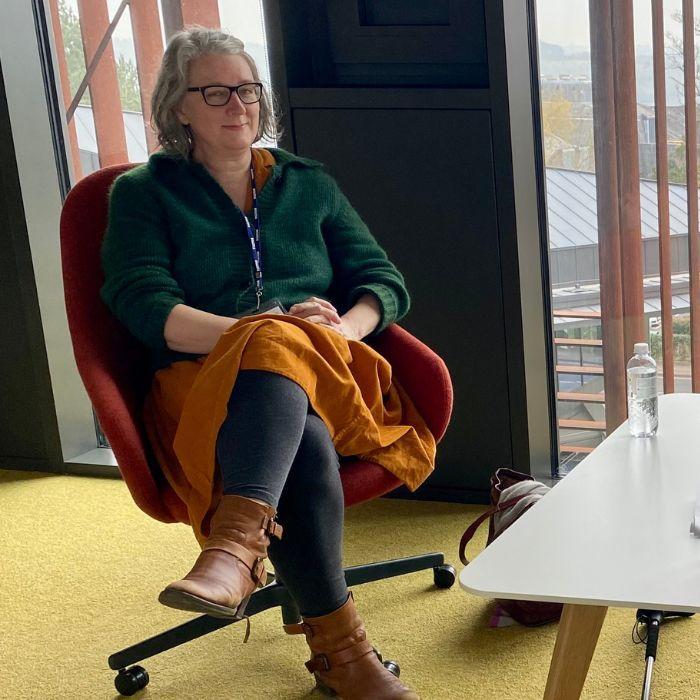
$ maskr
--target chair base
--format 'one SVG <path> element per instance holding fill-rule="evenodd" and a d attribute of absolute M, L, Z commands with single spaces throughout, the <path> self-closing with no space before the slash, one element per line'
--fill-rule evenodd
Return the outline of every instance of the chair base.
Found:
<path fill-rule="evenodd" d="M 169 650 L 241 620 L 212 617 L 205 614 L 155 636 L 113 654 L 108 659 L 109 668 L 119 671 L 117 689 L 122 694 L 133 694 L 124 690 L 123 678 L 131 672 L 127 667 L 145 659 Z M 346 568 L 345 575 L 348 587 L 429 569 L 434 570 L 434 582 L 438 588 L 449 588 L 455 581 L 454 568 L 444 562 L 444 555 L 440 553 L 431 553 L 412 557 L 379 562 Z M 284 624 L 293 624 L 301 621 L 299 610 L 282 582 L 276 581 L 253 593 L 246 608 L 246 616 L 251 617 L 256 614 L 274 607 L 280 607 Z M 140 667 L 136 667 L 139 671 L 140 689 L 148 683 L 148 674 Z"/>

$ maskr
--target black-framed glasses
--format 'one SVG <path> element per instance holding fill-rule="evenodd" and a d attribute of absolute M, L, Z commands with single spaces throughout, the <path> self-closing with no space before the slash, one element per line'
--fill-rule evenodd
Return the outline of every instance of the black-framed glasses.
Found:
<path fill-rule="evenodd" d="M 200 92 L 207 105 L 214 106 L 223 106 L 229 103 L 234 90 L 241 101 L 246 104 L 252 104 L 261 100 L 263 85 L 259 82 L 248 82 L 235 86 L 231 86 L 215 84 L 198 87 L 188 87 L 187 92 Z"/>

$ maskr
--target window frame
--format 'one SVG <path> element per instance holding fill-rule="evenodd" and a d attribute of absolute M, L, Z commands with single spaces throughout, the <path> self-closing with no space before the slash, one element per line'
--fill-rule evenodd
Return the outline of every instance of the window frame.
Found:
<path fill-rule="evenodd" d="M 519 0 L 515 2 L 503 2 L 508 98 L 518 254 L 528 429 L 530 472 L 536 479 L 548 481 L 556 478 L 559 460 L 558 436 L 556 426 L 556 394 L 554 382 L 554 350 L 550 327 L 551 307 L 547 234 L 545 177 L 540 109 L 535 0 Z"/>
<path fill-rule="evenodd" d="M 49 11 L 42 0 L 6 0 L 0 25 L 0 55 L 12 133 L 2 136 L 11 140 L 15 153 L 23 207 L 50 380 L 61 454 L 51 461 L 61 473 L 88 473 L 119 476 L 112 450 L 99 448 L 92 406 L 77 370 L 65 310 L 60 245 L 58 233 L 62 203 L 70 182 L 70 165 L 59 144 L 68 142 L 65 126 L 65 112 L 57 94 L 58 77 L 56 73 L 55 48 L 47 20 Z M 49 444 L 48 435 L 40 436 Z"/>

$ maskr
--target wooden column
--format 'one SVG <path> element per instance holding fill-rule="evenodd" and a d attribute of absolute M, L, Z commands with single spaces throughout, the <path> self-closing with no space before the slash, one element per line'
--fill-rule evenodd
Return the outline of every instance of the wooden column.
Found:
<path fill-rule="evenodd" d="M 63 37 L 58 8 L 58 0 L 49 0 L 49 8 L 59 73 L 61 92 L 65 110 L 70 105 L 72 98 Z M 70 119 L 67 123 L 70 151 L 70 156 L 74 182 L 82 178 L 82 173 L 76 129 L 74 120 Z"/>
<path fill-rule="evenodd" d="M 220 28 L 220 19 L 218 5 L 218 0 L 180 0 L 182 8 L 182 14 L 184 26 L 193 25 L 199 25 L 207 27 L 216 28 Z"/>
<path fill-rule="evenodd" d="M 697 280 L 700 269 L 700 251 L 698 235 L 698 214 L 697 133 L 696 98 L 695 75 L 696 67 L 694 38 L 694 13 L 692 0 L 683 0 L 684 95 L 685 99 L 686 169 L 688 224 L 690 307 L 692 392 L 698 392 L 700 387 L 700 285 Z"/>
<path fill-rule="evenodd" d="M 128 156 L 124 129 L 122 109 L 113 48 L 110 41 L 90 81 L 90 94 L 98 148 L 100 165 L 103 167 L 114 164 L 128 162 Z M 106 0 L 78 0 L 78 5 L 82 37 L 87 67 L 94 55 L 109 24 L 109 19 Z"/>
<path fill-rule="evenodd" d="M 610 3 L 612 23 L 615 101 L 620 241 L 622 260 L 622 284 L 624 340 L 625 358 L 633 354 L 634 343 L 647 341 L 648 332 L 645 326 L 643 283 L 643 264 L 641 228 L 639 160 L 636 89 L 633 0 L 615 0 Z"/>
<path fill-rule="evenodd" d="M 158 144 L 154 133 L 150 126 L 151 110 L 151 98 L 157 77 L 163 53 L 163 46 L 157 0 L 131 0 L 129 7 L 133 34 L 144 124 L 147 146 L 149 153 L 156 149 Z"/>
<path fill-rule="evenodd" d="M 655 105 L 655 132 L 656 150 L 657 194 L 659 249 L 659 263 L 662 327 L 664 393 L 674 393 L 675 387 L 673 345 L 673 324 L 669 206 L 668 169 L 665 66 L 663 11 L 663 0 L 651 0 L 652 15 L 653 65 Z"/>
<path fill-rule="evenodd" d="M 183 27 L 182 8 L 181 10 L 180 0 L 161 0 L 161 7 L 163 18 L 165 35 L 167 41 L 176 32 L 181 30 Z"/>
<path fill-rule="evenodd" d="M 598 241 L 603 342 L 604 384 L 606 400 L 606 421 L 608 432 L 612 431 L 626 419 L 625 349 L 623 319 L 622 264 L 618 202 L 618 187 L 615 108 L 614 62 L 611 0 L 590 0 L 589 5 L 594 133 L 598 222 Z"/>
<path fill-rule="evenodd" d="M 167 37 L 187 26 L 192 25 L 220 28 L 220 19 L 218 7 L 218 0 L 161 0 L 165 31 Z"/>

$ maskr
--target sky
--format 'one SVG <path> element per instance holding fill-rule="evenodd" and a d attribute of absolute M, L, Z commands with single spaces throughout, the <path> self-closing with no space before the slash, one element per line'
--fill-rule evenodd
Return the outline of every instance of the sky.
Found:
<path fill-rule="evenodd" d="M 560 45 L 589 46 L 589 17 L 588 12 L 589 0 L 536 0 L 538 33 L 540 41 Z M 635 24 L 635 45 L 651 47 L 652 43 L 651 32 L 651 0 L 633 0 Z M 682 0 L 664 0 L 664 30 L 681 35 L 681 25 L 672 19 L 672 15 L 681 10 Z M 700 2 L 694 2 L 696 19 L 700 14 Z"/>
<path fill-rule="evenodd" d="M 263 22 L 261 6 L 261 0 L 218 0 L 221 27 L 243 41 L 247 48 L 252 47 L 251 53 L 260 71 L 262 81 L 270 84 L 269 68 L 266 54 L 264 50 L 265 43 Z M 127 8 L 115 29 L 113 35 L 115 50 L 134 60 L 132 33 Z M 111 20 L 121 4 L 121 0 L 107 0 Z M 67 5 L 78 15 L 78 0 L 66 0 Z M 162 12 L 161 14 L 161 32 L 162 30 Z"/>
<path fill-rule="evenodd" d="M 245 42 L 246 40 L 261 43 L 262 35 L 262 24 L 260 4 L 260 0 L 219 0 L 219 9 L 222 27 L 241 39 Z M 131 38 L 131 32 L 129 23 L 124 16 L 115 30 L 115 36 L 123 38 Z M 110 13 L 111 18 L 121 4 L 121 0 L 107 0 Z M 77 15 L 77 0 L 67 0 L 67 4 L 72 7 Z"/>
<path fill-rule="evenodd" d="M 538 34 L 540 41 L 565 46 L 589 47 L 589 23 L 588 10 L 589 0 L 535 0 L 536 6 Z M 264 44 L 260 0 L 218 0 L 222 26 L 245 42 Z M 633 0 L 635 20 L 635 43 L 640 47 L 651 47 L 651 0 Z M 682 0 L 664 0 L 664 29 L 680 35 L 681 29 L 680 24 L 672 19 L 672 15 L 681 10 Z M 114 32 L 117 38 L 131 38 L 131 32 L 126 13 Z M 119 6 L 122 0 L 107 0 L 111 17 Z M 69 5 L 77 12 L 77 0 L 66 0 Z M 700 0 L 696 0 L 696 17 L 700 15 Z"/>
<path fill-rule="evenodd" d="M 264 44 L 261 7 L 261 0 L 219 0 L 219 9 L 222 27 L 245 42 Z M 114 30 L 114 38 L 131 40 L 131 29 L 127 10 Z M 111 19 L 121 4 L 121 0 L 107 0 Z M 78 14 L 77 0 L 66 0 L 68 6 L 72 7 L 73 11 Z"/>
<path fill-rule="evenodd" d="M 590 43 L 589 34 L 588 0 L 535 0 L 539 41 L 561 46 L 588 51 Z M 261 6 L 261 0 L 218 0 L 222 27 L 230 32 L 252 48 L 251 53 L 258 64 L 263 81 L 269 83 L 269 69 L 264 48 L 265 42 Z M 635 27 L 635 41 L 638 56 L 651 53 L 651 0 L 633 0 Z M 127 9 L 114 33 L 116 50 L 133 58 L 133 48 L 130 23 Z M 672 17 L 681 10 L 682 0 L 664 0 L 664 30 L 680 36 L 682 32 L 681 24 Z M 548 70 L 590 74 L 590 63 L 583 59 L 579 65 L 564 66 L 543 64 L 541 68 Z M 648 75 L 637 75 L 640 94 L 653 93 L 651 85 L 651 71 Z M 677 91 L 668 75 L 669 98 L 673 104 L 681 98 L 672 91 Z M 116 11 L 122 0 L 107 0 L 111 17 Z M 695 0 L 696 18 L 700 18 L 700 0 Z M 65 0 L 69 4 L 77 14 L 77 0 Z"/>
<path fill-rule="evenodd" d="M 588 0 L 535 0 L 539 43 L 555 44 L 569 49 L 564 60 L 540 51 L 540 74 L 546 78 L 563 74 L 568 74 L 591 78 L 590 60 L 587 56 L 590 50 Z M 637 98 L 640 103 L 650 106 L 654 104 L 654 94 L 652 60 L 651 0 L 632 0 L 634 17 L 634 32 L 636 60 L 636 76 Z M 668 106 L 684 104 L 682 85 L 683 81 L 682 58 L 673 48 L 668 38 L 669 33 L 682 41 L 682 24 L 678 16 L 682 8 L 682 0 L 663 0 L 666 55 L 666 97 Z M 694 0 L 695 20 L 700 19 L 700 0 Z M 696 37 L 696 55 L 700 47 Z"/>

